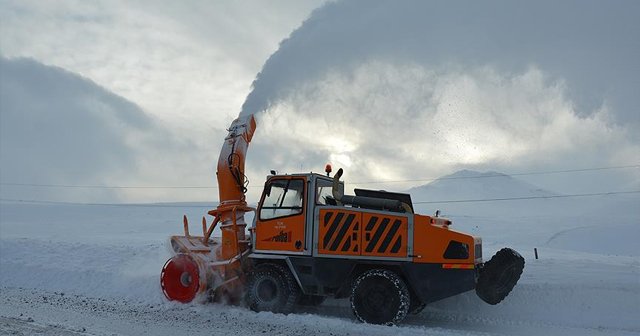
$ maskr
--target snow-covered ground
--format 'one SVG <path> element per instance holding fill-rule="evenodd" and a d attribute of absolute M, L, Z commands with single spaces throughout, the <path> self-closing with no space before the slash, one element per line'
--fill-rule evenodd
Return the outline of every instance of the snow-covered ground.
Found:
<path fill-rule="evenodd" d="M 409 317 L 400 327 L 385 327 L 356 323 L 345 300 L 330 300 L 318 308 L 307 308 L 291 315 L 252 312 L 244 308 L 219 305 L 176 304 L 165 300 L 159 288 L 159 272 L 169 255 L 166 245 L 167 236 L 181 232 L 181 217 L 185 212 L 194 224 L 214 204 L 150 204 L 128 205 L 41 204 L 1 201 L 0 209 L 0 335 L 173 335 L 178 334 L 201 335 L 347 335 L 640 335 L 640 253 L 637 248 L 640 237 L 640 197 L 636 194 L 597 197 L 472 203 L 422 204 L 415 206 L 421 213 L 432 213 L 437 208 L 454 220 L 453 227 L 482 236 L 486 258 L 505 245 L 519 250 L 526 259 L 525 271 L 514 291 L 499 305 L 491 306 L 484 303 L 471 292 L 432 304 L 421 314 Z M 526 192 L 549 195 L 555 193 L 533 189 L 523 183 L 495 182 L 504 184 L 512 197 Z M 428 201 L 440 189 L 426 187 L 412 190 L 414 201 Z M 464 190 L 450 198 L 467 195 L 471 199 L 482 195 L 482 187 L 476 185 L 477 195 Z M 492 179 L 487 178 L 468 183 L 486 183 Z M 538 248 L 539 260 L 534 258 L 533 247 Z"/>

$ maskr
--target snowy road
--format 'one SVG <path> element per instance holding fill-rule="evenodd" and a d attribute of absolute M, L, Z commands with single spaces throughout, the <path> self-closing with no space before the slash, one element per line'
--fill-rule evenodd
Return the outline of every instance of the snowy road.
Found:
<path fill-rule="evenodd" d="M 308 309 L 303 313 L 286 316 L 268 313 L 254 313 L 243 308 L 215 304 L 203 305 L 182 305 L 163 302 L 154 304 L 139 300 L 94 297 L 33 289 L 1 288 L 0 310 L 2 335 L 30 335 L 40 333 L 48 335 L 174 335 L 178 334 L 201 335 L 387 335 L 604 335 L 640 335 L 640 329 L 633 312 L 638 310 L 627 310 L 627 316 L 616 316 L 615 311 L 622 311 L 618 306 L 608 317 L 605 313 L 610 307 L 606 306 L 612 295 L 624 303 L 624 297 L 638 293 L 638 288 L 605 289 L 600 287 L 578 286 L 572 290 L 554 286 L 537 286 L 522 284 L 505 307 L 484 307 L 472 294 L 434 305 L 418 316 L 411 316 L 401 327 L 387 327 L 367 325 L 355 322 L 343 301 L 332 301 L 317 309 Z M 638 301 L 626 300 L 630 306 L 624 309 L 638 309 Z M 549 311 L 541 311 L 544 305 Z"/>
<path fill-rule="evenodd" d="M 570 228 L 550 225 L 546 235 L 539 224 L 535 229 L 540 240 L 527 245 L 527 239 L 515 235 L 501 238 L 513 242 L 516 249 L 522 251 L 527 263 L 521 280 L 509 297 L 498 306 L 489 306 L 477 298 L 473 292 L 432 304 L 418 316 L 411 316 L 399 327 L 389 327 L 366 325 L 355 321 L 345 300 L 330 300 L 318 308 L 309 308 L 287 316 L 269 313 L 254 313 L 244 308 L 219 305 L 184 305 L 166 302 L 159 291 L 159 271 L 168 254 L 164 243 L 167 235 L 177 232 L 183 207 L 168 208 L 14 204 L 2 203 L 0 233 L 0 335 L 272 335 L 597 335 L 640 335 L 640 258 L 636 255 L 620 255 L 586 252 L 585 245 L 570 251 L 562 248 L 564 237 Z M 626 242 L 633 242 L 638 233 L 637 225 L 616 221 L 617 249 L 624 252 L 630 250 Z M 607 231 L 592 227 L 578 230 L 582 241 Z M 485 254 L 491 254 L 502 246 L 489 244 L 490 239 L 485 238 Z M 542 259 L 534 260 L 531 246 L 538 246 Z M 501 233 L 488 230 L 482 235 L 496 239 Z M 195 215 L 207 209 L 186 208 Z"/>

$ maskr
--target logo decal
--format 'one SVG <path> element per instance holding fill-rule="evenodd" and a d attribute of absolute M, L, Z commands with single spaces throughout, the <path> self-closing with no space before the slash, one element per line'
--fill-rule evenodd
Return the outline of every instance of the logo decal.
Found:
<path fill-rule="evenodd" d="M 292 231 L 285 232 L 281 230 L 277 235 L 267 238 L 268 239 L 263 239 L 263 241 L 280 242 L 291 242 L 291 239 Z"/>

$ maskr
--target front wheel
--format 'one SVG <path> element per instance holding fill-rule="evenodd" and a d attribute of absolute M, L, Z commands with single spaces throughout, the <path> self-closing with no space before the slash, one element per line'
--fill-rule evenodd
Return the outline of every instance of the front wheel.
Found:
<path fill-rule="evenodd" d="M 410 304 L 410 296 L 409 291 L 404 281 L 395 273 L 389 270 L 379 269 L 374 269 L 365 272 L 354 281 L 351 291 L 351 306 L 354 313 L 358 320 L 366 323 L 388 325 L 393 325 L 402 321 L 406 316 L 409 310 Z"/>
<path fill-rule="evenodd" d="M 477 295 L 484 301 L 492 305 L 498 304 L 509 294 L 519 279 L 523 271 L 525 260 L 519 253 L 512 249 L 508 248 L 503 248 L 494 255 L 489 261 L 485 263 L 479 274 L 476 290 Z"/>
<path fill-rule="evenodd" d="M 288 269 L 275 264 L 263 264 L 258 266 L 250 272 L 246 287 L 245 301 L 248 307 L 255 311 L 268 311 L 287 314 L 292 312 L 297 301 L 300 293 L 298 286 Z"/>

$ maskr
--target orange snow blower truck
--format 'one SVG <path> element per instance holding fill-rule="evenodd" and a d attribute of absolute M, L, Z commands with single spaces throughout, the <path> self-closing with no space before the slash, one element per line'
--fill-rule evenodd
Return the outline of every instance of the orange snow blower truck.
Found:
<path fill-rule="evenodd" d="M 490 304 L 496 304 L 506 297 L 518 281 L 524 266 L 524 259 L 514 250 L 507 248 L 501 250 L 487 262 L 483 262 L 481 238 L 451 230 L 451 221 L 440 217 L 415 214 L 410 196 L 406 194 L 373 190 L 355 189 L 355 195 L 345 195 L 341 168 L 330 178 L 331 166 L 326 167 L 326 175 L 311 173 L 268 176 L 256 210 L 246 205 L 245 194 L 247 189 L 244 171 L 245 155 L 257 125 L 253 115 L 236 119 L 232 124 L 221 151 L 217 169 L 220 203 L 216 209 L 208 212 L 213 218 L 212 223 L 202 220 L 202 235 L 191 235 L 186 217 L 184 221 L 184 235 L 171 237 L 171 244 L 175 255 L 165 263 L 161 275 L 161 287 L 167 299 L 182 302 L 211 300 L 246 304 L 251 310 L 290 313 L 299 305 L 319 305 L 326 297 L 349 298 L 353 312 L 360 321 L 377 324 L 398 324 L 409 313 L 418 313 L 429 303 L 475 289 L 479 297 Z M 245 213 L 255 211 L 255 220 L 246 233 Z M 212 237 L 212 233 L 219 224 L 222 237 Z"/>

